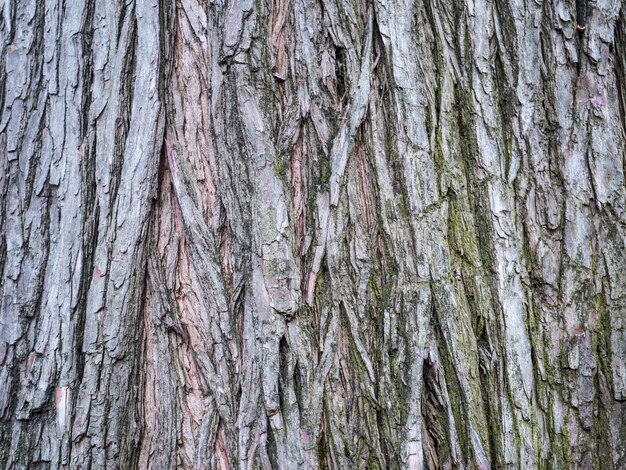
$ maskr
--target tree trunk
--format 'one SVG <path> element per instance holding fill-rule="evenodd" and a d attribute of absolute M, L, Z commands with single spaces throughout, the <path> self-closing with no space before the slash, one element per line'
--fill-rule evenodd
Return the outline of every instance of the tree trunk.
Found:
<path fill-rule="evenodd" d="M 626 469 L 626 127 L 626 23 L 623 3 L 617 0 L 327 0 L 103 1 L 5 0 L 0 16 L 0 467 L 8 469 L 188 469 L 403 468 Z"/>

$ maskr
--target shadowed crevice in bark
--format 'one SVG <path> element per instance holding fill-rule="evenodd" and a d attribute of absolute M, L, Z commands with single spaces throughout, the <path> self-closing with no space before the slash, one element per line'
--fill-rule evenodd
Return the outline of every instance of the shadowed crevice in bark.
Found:
<path fill-rule="evenodd" d="M 615 56 L 615 77 L 617 85 L 617 91 L 619 95 L 619 106 L 621 121 L 624 127 L 624 133 L 626 133 L 626 46 L 626 8 L 622 5 L 615 28 L 615 40 L 612 46 Z"/>

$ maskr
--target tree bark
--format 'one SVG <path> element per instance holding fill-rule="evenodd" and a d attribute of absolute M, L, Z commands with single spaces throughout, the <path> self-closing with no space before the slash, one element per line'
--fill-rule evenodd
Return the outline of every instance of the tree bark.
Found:
<path fill-rule="evenodd" d="M 101 1 L 5 0 L 0 13 L 0 465 L 7 469 L 65 468 L 218 469 L 323 468 L 626 469 L 626 9 L 620 0 L 327 0 Z"/>

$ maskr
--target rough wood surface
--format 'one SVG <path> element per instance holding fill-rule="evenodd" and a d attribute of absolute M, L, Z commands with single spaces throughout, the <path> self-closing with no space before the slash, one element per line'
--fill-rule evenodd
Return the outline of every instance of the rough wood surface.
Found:
<path fill-rule="evenodd" d="M 621 0 L 115 0 L 5 0 L 0 8 L 0 467 L 7 469 L 293 469 L 297 468 L 524 469 L 626 469 L 626 7 Z"/>

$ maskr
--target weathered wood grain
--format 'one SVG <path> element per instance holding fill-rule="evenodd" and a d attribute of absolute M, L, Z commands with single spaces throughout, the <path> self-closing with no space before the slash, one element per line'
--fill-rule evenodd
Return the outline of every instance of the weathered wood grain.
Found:
<path fill-rule="evenodd" d="M 626 5 L 620 0 L 272 0 L 95 1 L 5 0 L 0 11 L 0 467 L 8 469 L 64 468 L 81 469 L 510 468 L 626 468 Z"/>

